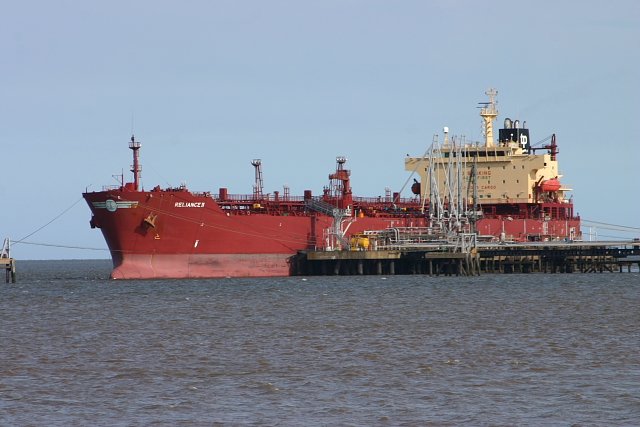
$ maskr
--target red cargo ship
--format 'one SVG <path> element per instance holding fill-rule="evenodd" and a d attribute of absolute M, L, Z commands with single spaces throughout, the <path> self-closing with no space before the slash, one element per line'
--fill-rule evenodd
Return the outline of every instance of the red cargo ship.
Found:
<path fill-rule="evenodd" d="M 254 159 L 255 183 L 253 194 L 232 196 L 226 188 L 220 188 L 217 194 L 192 192 L 185 187 L 142 189 L 139 156 L 141 144 L 132 137 L 129 146 L 133 153 L 133 181 L 100 191 L 82 193 L 92 212 L 91 227 L 102 231 L 110 251 L 114 267 L 111 276 L 116 279 L 238 277 L 257 276 L 285 276 L 290 274 L 290 260 L 300 250 L 331 250 L 350 249 L 351 238 L 373 230 L 399 229 L 427 230 L 431 233 L 476 231 L 487 238 L 519 241 L 573 239 L 580 237 L 580 218 L 573 215 L 573 203 L 563 198 L 567 189 L 561 186 L 557 169 L 555 137 L 550 145 L 542 147 L 550 152 L 537 156 L 533 147 L 521 143 L 528 129 L 506 128 L 504 140 L 497 144 L 464 148 L 448 142 L 431 153 L 430 157 L 406 158 L 407 170 L 418 170 L 421 180 L 413 185 L 413 198 L 400 198 L 400 192 L 372 198 L 353 197 L 350 184 L 350 171 L 344 168 L 346 159 L 338 157 L 336 171 L 329 175 L 330 185 L 318 196 L 308 190 L 301 196 L 291 196 L 286 188 L 283 193 L 263 194 L 261 162 Z M 452 174 L 453 168 L 443 169 L 454 158 L 459 160 L 455 173 L 468 178 L 459 180 L 457 196 L 450 191 L 433 191 L 441 174 Z M 512 179 L 520 161 L 527 165 L 524 182 L 499 194 L 500 184 L 484 184 L 484 181 Z M 462 197 L 465 188 L 468 197 Z"/>

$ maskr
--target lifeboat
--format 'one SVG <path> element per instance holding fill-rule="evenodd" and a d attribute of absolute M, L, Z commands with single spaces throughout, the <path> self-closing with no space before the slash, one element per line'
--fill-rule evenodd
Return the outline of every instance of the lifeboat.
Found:
<path fill-rule="evenodd" d="M 540 188 L 542 192 L 553 192 L 557 191 L 561 188 L 561 184 L 559 180 L 557 178 L 553 178 L 553 179 L 546 180 L 544 181 L 540 184 Z"/>

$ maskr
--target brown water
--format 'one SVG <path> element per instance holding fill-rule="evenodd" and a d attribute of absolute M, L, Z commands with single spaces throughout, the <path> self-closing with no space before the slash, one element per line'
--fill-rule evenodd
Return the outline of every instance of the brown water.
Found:
<path fill-rule="evenodd" d="M 488 275 L 473 278 L 408 276 L 384 277 L 328 277 L 170 281 L 109 281 L 109 261 L 36 261 L 18 263 L 18 284 L 0 284 L 0 425 L 435 425 L 637 425 L 640 417 L 640 274 L 634 273 L 531 275 Z"/>

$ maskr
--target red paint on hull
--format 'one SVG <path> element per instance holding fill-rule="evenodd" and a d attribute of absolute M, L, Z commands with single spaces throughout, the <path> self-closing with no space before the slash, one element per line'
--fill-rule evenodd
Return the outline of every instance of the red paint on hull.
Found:
<path fill-rule="evenodd" d="M 161 254 L 157 255 L 143 254 L 129 254 L 123 258 L 121 263 L 115 267 L 111 274 L 112 279 L 164 279 L 197 278 L 248 277 L 273 277 L 289 275 L 289 265 L 288 260 L 291 254 L 200 254 L 196 255 L 180 254 Z"/>

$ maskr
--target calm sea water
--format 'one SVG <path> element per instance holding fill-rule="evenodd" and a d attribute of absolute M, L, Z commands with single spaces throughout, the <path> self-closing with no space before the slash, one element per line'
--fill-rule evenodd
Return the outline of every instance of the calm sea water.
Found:
<path fill-rule="evenodd" d="M 108 281 L 110 261 L 27 261 L 18 263 L 18 284 L 0 284 L 0 425 L 357 425 L 637 425 L 640 421 L 640 274 L 634 273 L 531 275 L 487 275 L 473 278 L 408 276 L 139 281 Z"/>

